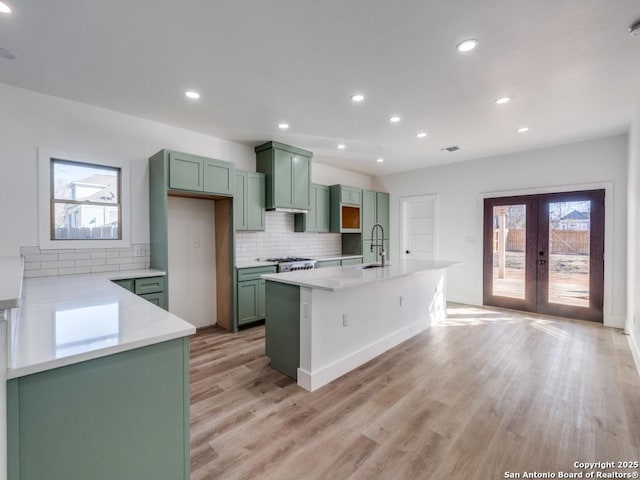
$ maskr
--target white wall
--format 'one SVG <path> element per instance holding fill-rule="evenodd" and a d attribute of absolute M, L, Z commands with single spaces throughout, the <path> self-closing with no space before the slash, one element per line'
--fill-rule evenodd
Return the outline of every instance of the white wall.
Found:
<path fill-rule="evenodd" d="M 608 182 L 612 187 L 606 201 L 613 218 L 607 218 L 608 230 L 605 234 L 605 324 L 623 327 L 626 308 L 626 216 L 628 141 L 626 134 L 600 139 L 543 149 L 481 159 L 381 177 L 377 181 L 391 193 L 391 226 L 393 242 L 392 260 L 398 258 L 400 243 L 400 198 L 413 195 L 435 194 L 439 195 L 439 258 L 463 261 L 463 266 L 449 269 L 447 290 L 450 300 L 475 305 L 482 305 L 482 200 L 484 195 L 494 192 L 529 193 L 536 191 L 551 191 L 555 188 L 601 185 Z"/>
<path fill-rule="evenodd" d="M 631 343 L 638 369 L 640 372 L 640 97 L 636 105 L 635 115 L 630 129 L 629 142 L 628 187 L 628 258 L 627 313 L 626 332 L 630 334 Z"/>
<path fill-rule="evenodd" d="M 0 239 L 0 255 L 19 255 L 19 246 L 38 245 L 37 228 L 37 148 L 41 146 L 76 153 L 131 161 L 131 223 L 133 243 L 149 243 L 148 222 L 148 157 L 164 147 L 213 157 L 233 162 L 241 169 L 255 170 L 255 155 L 253 148 L 213 137 L 87 105 L 0 84 L 0 211 L 3 227 L 3 235 Z"/>
<path fill-rule="evenodd" d="M 255 172 L 255 155 L 254 148 L 218 138 L 80 103 L 0 84 L 0 210 L 3 227 L 3 235 L 0 239 L 0 256 L 20 255 L 19 247 L 38 245 L 37 226 L 37 147 L 47 147 L 58 150 L 107 158 L 123 159 L 131 162 L 131 213 L 132 243 L 149 243 L 148 188 L 148 157 L 163 148 L 167 148 L 216 158 L 235 163 L 237 168 Z M 370 188 L 372 177 L 314 163 L 312 169 L 312 181 L 323 184 L 344 183 Z"/>
<path fill-rule="evenodd" d="M 170 272 L 168 289 L 170 293 L 169 311 L 198 327 L 208 326 L 217 323 L 216 274 L 215 215 L 215 202 L 211 200 L 176 197 L 170 196 L 168 200 L 168 268 Z"/>

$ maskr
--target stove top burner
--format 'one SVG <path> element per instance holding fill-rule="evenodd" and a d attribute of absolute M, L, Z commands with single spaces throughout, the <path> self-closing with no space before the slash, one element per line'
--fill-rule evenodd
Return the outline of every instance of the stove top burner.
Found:
<path fill-rule="evenodd" d="M 272 262 L 283 263 L 296 262 L 308 261 L 312 260 L 308 258 L 296 257 L 280 257 L 276 258 L 268 258 L 267 261 Z"/>

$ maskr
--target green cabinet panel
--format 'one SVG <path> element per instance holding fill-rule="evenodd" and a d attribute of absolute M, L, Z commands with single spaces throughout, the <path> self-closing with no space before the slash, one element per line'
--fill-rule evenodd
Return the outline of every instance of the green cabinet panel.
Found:
<path fill-rule="evenodd" d="M 270 359 L 271 367 L 294 379 L 297 379 L 297 370 L 300 364 L 300 316 L 300 294 L 299 287 L 271 281 L 266 281 L 266 288 L 267 301 L 266 306 L 265 335 L 265 348 L 266 354 Z"/>
<path fill-rule="evenodd" d="M 326 261 L 317 261 L 315 267 L 318 268 L 325 268 L 338 266 L 342 265 L 340 260 L 328 260 Z"/>
<path fill-rule="evenodd" d="M 300 209 L 309 210 L 311 201 L 310 197 L 311 185 L 311 163 L 312 153 L 298 148 L 276 142 L 269 142 L 255 148 L 256 154 L 256 170 L 266 175 L 266 209 L 273 209 L 280 208 L 287 209 Z"/>
<path fill-rule="evenodd" d="M 390 237 L 390 208 L 389 193 L 376 192 L 376 217 L 377 223 L 380 223 L 384 229 L 386 239 Z"/>
<path fill-rule="evenodd" d="M 140 297 L 150 302 L 163 309 L 167 310 L 168 306 L 166 292 L 156 292 L 158 293 L 141 294 Z"/>
<path fill-rule="evenodd" d="M 198 156 L 176 152 L 169 152 L 169 188 L 174 189 L 199 191 L 203 191 L 204 186 L 203 173 L 203 158 Z"/>
<path fill-rule="evenodd" d="M 235 177 L 235 167 L 233 163 L 223 161 L 209 158 L 203 158 L 204 177 L 203 190 L 206 193 L 210 193 L 222 195 L 233 195 L 234 191 Z"/>
<path fill-rule="evenodd" d="M 189 339 L 181 338 L 10 380 L 8 384 L 8 480 L 89 480 L 122 479 L 188 480 L 190 469 L 189 446 Z"/>
<path fill-rule="evenodd" d="M 363 190 L 362 213 L 362 235 L 363 239 L 371 239 L 372 228 L 377 221 L 376 212 L 377 196 L 376 192 L 369 190 Z"/>
<path fill-rule="evenodd" d="M 228 196 L 233 194 L 235 180 L 235 167 L 233 163 L 179 152 L 168 151 L 169 165 L 169 188 L 171 189 L 195 191 Z"/>
<path fill-rule="evenodd" d="M 310 205 L 308 213 L 296 214 L 294 228 L 295 232 L 312 232 L 325 233 L 329 232 L 330 226 L 330 198 L 329 187 L 324 185 L 312 184 L 311 188 Z"/>
<path fill-rule="evenodd" d="M 259 318 L 259 298 L 260 280 L 251 280 L 251 281 L 238 282 L 238 325 L 242 325 L 251 322 L 257 321 Z"/>
<path fill-rule="evenodd" d="M 114 283 L 151 302 L 163 309 L 168 310 L 168 302 L 166 276 L 157 276 L 153 277 L 149 277 L 125 279 L 114 280 Z"/>
<path fill-rule="evenodd" d="M 236 310 L 237 314 L 237 325 L 241 325 L 265 319 L 265 281 L 259 277 L 265 274 L 276 273 L 278 267 L 274 266 L 264 266 L 262 267 L 253 267 L 237 269 L 236 274 L 237 306 Z"/>
<path fill-rule="evenodd" d="M 330 185 L 330 231 L 336 233 L 362 233 L 362 210 L 361 206 L 362 200 L 362 189 L 340 185 Z M 355 253 L 353 252 L 344 252 L 347 253 Z M 348 202 L 344 202 L 345 198 Z"/>
<path fill-rule="evenodd" d="M 119 280 L 112 281 L 121 287 L 131 292 L 134 292 L 134 279 L 123 279 Z"/>
<path fill-rule="evenodd" d="M 134 282 L 135 287 L 133 292 L 139 295 L 149 293 L 165 292 L 166 288 L 166 280 L 164 276 L 155 276 L 157 277 L 152 277 L 136 278 Z"/>
<path fill-rule="evenodd" d="M 344 266 L 349 266 L 361 264 L 363 263 L 363 259 L 361 258 L 352 258 L 348 259 L 344 259 L 341 261 L 341 265 Z"/>
<path fill-rule="evenodd" d="M 247 230 L 254 231 L 265 231 L 265 175 L 257 172 L 251 172 L 248 174 L 246 199 L 245 203 L 247 207 Z"/>
<path fill-rule="evenodd" d="M 362 205 L 362 189 L 353 187 L 345 186 L 341 186 L 341 202 L 345 204 L 358 205 Z"/>
<path fill-rule="evenodd" d="M 248 223 L 247 188 L 248 172 L 240 170 L 236 170 L 235 176 L 236 182 L 233 201 L 234 223 L 234 227 L 236 231 L 247 230 Z"/>

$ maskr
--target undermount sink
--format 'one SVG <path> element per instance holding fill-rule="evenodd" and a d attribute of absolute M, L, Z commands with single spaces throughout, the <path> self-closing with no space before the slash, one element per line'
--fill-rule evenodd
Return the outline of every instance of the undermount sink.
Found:
<path fill-rule="evenodd" d="M 377 264 L 371 263 L 369 264 L 364 264 L 355 266 L 355 268 L 360 269 L 366 269 L 377 268 L 381 268 L 382 266 L 381 264 Z"/>

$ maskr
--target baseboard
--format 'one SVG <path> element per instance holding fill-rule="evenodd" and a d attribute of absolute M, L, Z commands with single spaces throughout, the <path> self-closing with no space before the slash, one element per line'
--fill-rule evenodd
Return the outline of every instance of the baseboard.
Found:
<path fill-rule="evenodd" d="M 309 372 L 300 368 L 297 371 L 297 383 L 303 388 L 309 391 L 313 391 L 325 385 L 394 347 L 423 331 L 428 327 L 424 320 L 410 325 L 354 352 L 336 361 L 313 372 Z"/>
<path fill-rule="evenodd" d="M 628 339 L 630 346 L 635 365 L 640 377 L 640 345 L 638 344 L 638 340 L 635 336 L 632 329 L 629 333 Z"/>

